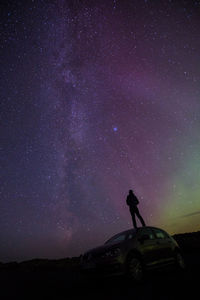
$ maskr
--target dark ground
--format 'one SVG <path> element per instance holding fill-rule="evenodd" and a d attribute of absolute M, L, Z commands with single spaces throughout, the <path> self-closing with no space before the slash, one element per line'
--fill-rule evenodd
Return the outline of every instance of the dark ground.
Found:
<path fill-rule="evenodd" d="M 200 284 L 199 278 L 200 268 L 200 253 L 198 249 L 195 251 L 186 251 L 185 258 L 187 264 L 187 268 L 185 272 L 181 274 L 173 268 L 169 268 L 164 270 L 149 273 L 144 283 L 140 284 L 132 284 L 128 282 L 122 277 L 92 278 L 89 280 L 78 275 L 79 273 L 74 269 L 69 270 L 65 269 L 55 269 L 51 268 L 41 269 L 20 268 L 14 266 L 7 269 L 1 268 L 0 273 L 1 295 L 5 295 L 0 299 L 28 299 L 32 298 L 37 299 L 78 299 L 82 298 L 87 299 L 146 299 L 183 299 L 198 299 Z"/>

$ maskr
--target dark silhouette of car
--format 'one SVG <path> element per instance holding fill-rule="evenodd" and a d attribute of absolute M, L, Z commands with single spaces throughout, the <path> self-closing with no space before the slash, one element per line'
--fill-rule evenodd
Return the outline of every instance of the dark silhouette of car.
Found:
<path fill-rule="evenodd" d="M 147 270 L 157 268 L 161 268 L 169 265 L 173 265 L 182 270 L 185 268 L 185 264 L 181 249 L 173 237 L 163 230 L 158 228 L 148 226 L 129 230 L 117 234 L 106 241 L 104 245 L 90 250 L 81 256 L 81 269 L 84 274 L 127 274 L 132 280 L 137 282 L 142 281 Z"/>

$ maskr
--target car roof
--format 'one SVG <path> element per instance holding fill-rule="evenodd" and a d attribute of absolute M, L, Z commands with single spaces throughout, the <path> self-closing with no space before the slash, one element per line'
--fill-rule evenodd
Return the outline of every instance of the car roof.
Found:
<path fill-rule="evenodd" d="M 117 233 L 114 235 L 113 236 L 113 237 L 117 235 L 126 234 L 134 232 L 136 232 L 136 229 L 133 228 L 131 229 Z M 147 229 L 158 229 L 164 231 L 164 230 L 157 227 L 150 226 L 147 226 L 143 227 L 138 227 L 138 232 L 143 230 L 144 228 L 144 230 Z"/>

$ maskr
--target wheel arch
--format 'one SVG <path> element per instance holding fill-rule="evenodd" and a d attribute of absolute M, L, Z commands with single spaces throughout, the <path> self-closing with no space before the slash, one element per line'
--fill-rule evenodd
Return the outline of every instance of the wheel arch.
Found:
<path fill-rule="evenodd" d="M 173 251 L 175 255 L 176 254 L 179 253 L 183 255 L 183 250 L 179 247 L 176 246 Z"/>
<path fill-rule="evenodd" d="M 141 253 L 137 250 L 133 249 L 134 250 L 130 250 L 127 254 L 125 260 L 125 267 L 127 271 L 128 264 L 130 260 L 132 257 L 136 257 L 142 261 L 140 262 L 143 262 L 143 258 Z"/>

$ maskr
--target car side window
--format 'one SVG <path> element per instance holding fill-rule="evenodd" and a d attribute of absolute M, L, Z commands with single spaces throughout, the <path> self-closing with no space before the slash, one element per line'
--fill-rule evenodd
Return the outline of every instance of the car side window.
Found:
<path fill-rule="evenodd" d="M 134 236 L 135 238 L 135 233 L 129 233 L 127 239 L 130 239 L 128 240 L 133 239 Z"/>
<path fill-rule="evenodd" d="M 166 232 L 162 232 L 164 231 L 158 229 L 154 229 L 154 232 L 157 239 L 165 239 L 169 237 L 164 233 Z"/>
<path fill-rule="evenodd" d="M 151 240 L 155 239 L 154 235 L 151 229 L 149 228 L 145 228 L 145 230 L 144 228 L 140 234 L 140 238 L 141 237 L 144 235 L 148 235 L 149 239 L 150 240 Z"/>

